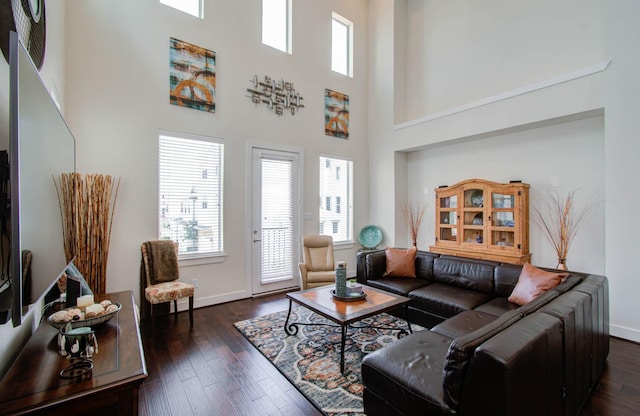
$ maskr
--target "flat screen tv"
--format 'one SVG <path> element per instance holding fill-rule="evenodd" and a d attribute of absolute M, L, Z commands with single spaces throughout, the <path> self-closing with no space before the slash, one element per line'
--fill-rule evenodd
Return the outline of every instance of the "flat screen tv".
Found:
<path fill-rule="evenodd" d="M 53 285 L 67 263 L 65 259 L 60 208 L 54 182 L 61 173 L 75 172 L 75 140 L 59 110 L 41 79 L 37 70 L 15 32 L 11 32 L 10 37 L 10 139 L 9 147 L 10 161 L 11 248 L 10 263 L 10 277 L 12 289 L 12 322 L 14 326 L 20 325 L 24 314 L 29 310 L 29 305 L 41 300 Z M 28 284 L 30 294 L 23 290 L 23 275 L 30 273 Z M 31 253 L 31 264 L 23 264 L 23 253 Z"/>

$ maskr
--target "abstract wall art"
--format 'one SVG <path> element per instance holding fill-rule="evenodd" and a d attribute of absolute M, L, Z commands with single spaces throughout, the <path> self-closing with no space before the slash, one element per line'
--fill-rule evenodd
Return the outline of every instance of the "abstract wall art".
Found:
<path fill-rule="evenodd" d="M 170 42 L 170 103 L 176 105 L 187 107 L 210 112 L 215 112 L 216 69 L 216 56 L 215 52 L 171 37 Z"/>
<path fill-rule="evenodd" d="M 325 135 L 327 135 L 339 138 L 348 139 L 349 135 L 349 96 L 345 94 L 327 89 L 325 89 Z"/>

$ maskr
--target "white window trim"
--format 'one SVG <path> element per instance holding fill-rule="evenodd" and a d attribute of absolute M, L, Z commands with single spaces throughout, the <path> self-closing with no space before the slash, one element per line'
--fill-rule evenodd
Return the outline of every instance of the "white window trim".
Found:
<path fill-rule="evenodd" d="M 222 226 L 222 231 L 223 249 L 221 252 L 194 254 L 180 254 L 178 258 L 179 267 L 188 267 L 209 264 L 220 263 L 226 260 L 227 255 L 224 249 L 224 208 L 225 198 L 223 197 L 223 204 L 222 213 L 223 217 Z M 159 129 L 158 136 L 163 136 L 176 137 L 194 140 L 206 141 L 212 143 L 225 144 L 223 138 L 212 137 L 174 131 Z M 159 148 L 156 153 L 158 160 L 158 173 L 157 177 L 158 183 L 158 193 L 160 189 L 160 178 L 159 171 L 160 167 L 159 152 Z M 160 225 L 158 220 L 157 225 L 156 235 L 160 237 Z M 223 160 L 223 194 L 224 196 L 224 158 Z M 161 214 L 158 211 L 158 216 Z"/>
<path fill-rule="evenodd" d="M 346 26 L 348 31 L 347 58 L 347 74 L 332 70 L 334 72 L 348 77 L 353 78 L 354 74 L 353 63 L 353 59 L 354 51 L 353 46 L 354 30 L 354 26 L 353 22 L 340 15 L 335 12 L 332 12 L 332 26 L 333 24 L 333 20 L 336 20 Z M 331 44 L 333 45 L 333 39 Z"/>
<path fill-rule="evenodd" d="M 355 175 L 352 165 L 351 178 L 351 186 L 352 190 L 351 201 L 351 228 L 351 239 L 340 241 L 334 241 L 334 250 L 344 250 L 353 248 L 355 244 L 355 206 L 353 191 L 355 180 Z M 348 157 L 333 154 L 323 153 L 318 154 L 318 159 L 321 157 L 333 159 L 337 159 L 351 162 L 353 164 L 355 163 L 353 159 Z M 349 203 L 341 203 L 344 205 L 343 209 L 349 209 Z M 324 232 L 328 235 L 327 226 L 325 226 Z M 318 230 L 320 229 L 320 225 L 318 223 Z"/>
<path fill-rule="evenodd" d="M 204 6 L 203 4 L 204 0 L 198 0 L 198 15 L 195 15 L 185 10 L 175 6 L 171 4 L 166 3 L 162 0 L 159 0 L 160 4 L 161 4 L 184 13 L 190 16 L 192 16 L 200 19 L 204 19 Z"/>
<path fill-rule="evenodd" d="M 261 39 L 262 46 L 263 45 L 282 52 L 291 55 L 293 54 L 292 47 L 292 36 L 293 38 L 292 29 L 293 14 L 292 5 L 292 0 L 286 0 L 286 51 L 279 48 L 266 43 Z M 261 11 L 264 6 L 264 2 L 261 0 Z M 261 19 L 261 25 L 265 24 Z M 263 30 L 263 28 L 260 29 Z M 261 35 L 262 38 L 262 32 Z"/>

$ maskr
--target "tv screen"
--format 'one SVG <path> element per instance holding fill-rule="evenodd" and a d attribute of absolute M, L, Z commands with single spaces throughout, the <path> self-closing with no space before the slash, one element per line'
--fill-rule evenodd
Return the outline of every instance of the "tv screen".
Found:
<path fill-rule="evenodd" d="M 11 224 L 11 282 L 13 295 L 12 320 L 14 326 L 20 325 L 24 313 L 28 310 L 28 306 L 41 299 L 56 281 L 60 272 L 67 263 L 65 259 L 60 208 L 54 181 L 61 173 L 75 172 L 75 140 L 59 110 L 41 79 L 37 70 L 14 31 L 10 36 L 10 150 Z M 30 293 L 23 293 L 23 275 L 25 279 L 25 288 L 30 286 Z M 26 261 L 28 253 L 31 261 Z M 30 281 L 26 277 L 30 273 Z"/>

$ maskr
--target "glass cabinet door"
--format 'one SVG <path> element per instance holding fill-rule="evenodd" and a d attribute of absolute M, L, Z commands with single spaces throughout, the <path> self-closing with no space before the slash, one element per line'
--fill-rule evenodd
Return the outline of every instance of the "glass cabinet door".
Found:
<path fill-rule="evenodd" d="M 514 247 L 515 243 L 515 223 L 514 200 L 515 198 L 513 194 L 497 193 L 492 193 L 491 198 L 491 223 L 492 227 L 491 238 L 491 245 L 502 247 Z"/>
<path fill-rule="evenodd" d="M 457 243 L 458 219 L 457 211 L 458 205 L 458 194 L 451 194 L 453 195 L 443 196 L 439 199 L 438 214 L 438 236 L 440 241 L 446 244 L 446 242 Z"/>
<path fill-rule="evenodd" d="M 461 243 L 465 243 L 475 245 L 485 244 L 484 203 L 484 190 L 479 188 L 464 189 L 464 192 L 463 225 L 462 223 L 463 234 Z"/>

